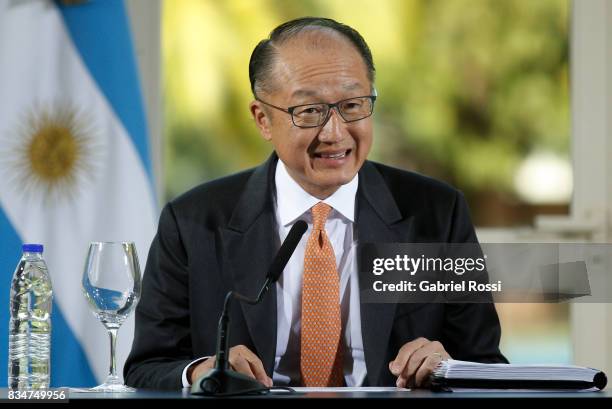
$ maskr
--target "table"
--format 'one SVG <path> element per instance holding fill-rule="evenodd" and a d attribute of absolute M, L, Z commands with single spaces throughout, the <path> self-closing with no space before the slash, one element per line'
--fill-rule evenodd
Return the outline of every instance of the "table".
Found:
<path fill-rule="evenodd" d="M 527 399 L 531 400 L 562 399 L 589 399 L 590 405 L 596 401 L 602 403 L 607 399 L 612 397 L 612 390 L 606 390 L 599 392 L 435 392 L 427 390 L 373 392 L 369 391 L 339 392 L 313 392 L 294 394 L 272 394 L 257 396 L 250 396 L 223 398 L 219 398 L 191 395 L 188 388 L 179 391 L 138 390 L 134 393 L 69 393 L 69 401 L 79 401 L 84 403 L 88 400 L 98 400 L 102 399 L 117 400 L 187 400 L 194 403 L 200 400 L 215 400 L 220 401 L 230 399 L 273 400 L 278 402 L 297 399 L 313 399 L 318 400 L 331 399 L 335 400 L 350 399 L 385 400 L 394 400 L 401 399 L 418 400 L 453 399 L 476 401 L 481 401 L 505 399 Z M 0 401 L 7 402 L 7 388 L 0 388 Z"/>

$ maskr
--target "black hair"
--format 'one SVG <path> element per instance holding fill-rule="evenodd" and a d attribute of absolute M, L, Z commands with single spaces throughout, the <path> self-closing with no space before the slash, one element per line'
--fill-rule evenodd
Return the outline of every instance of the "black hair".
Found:
<path fill-rule="evenodd" d="M 274 64 L 274 58 L 276 54 L 276 46 L 281 44 L 297 35 L 306 29 L 319 27 L 333 30 L 348 39 L 357 49 L 363 59 L 368 71 L 368 78 L 372 84 L 374 83 L 375 69 L 371 52 L 365 40 L 356 30 L 349 26 L 338 22 L 332 19 L 319 17 L 303 17 L 286 22 L 275 28 L 270 34 L 268 38 L 260 41 L 252 52 L 249 64 L 249 75 L 252 93 L 256 96 L 256 91 L 269 88 L 269 80 Z"/>

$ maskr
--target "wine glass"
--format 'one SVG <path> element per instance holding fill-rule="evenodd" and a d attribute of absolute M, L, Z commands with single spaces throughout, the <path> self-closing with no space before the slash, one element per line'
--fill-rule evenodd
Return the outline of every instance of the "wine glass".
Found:
<path fill-rule="evenodd" d="M 132 392 L 136 389 L 125 386 L 116 373 L 116 347 L 117 331 L 135 307 L 140 297 L 141 291 L 141 274 L 135 246 L 133 242 L 92 242 L 90 244 L 82 280 L 82 289 L 90 307 L 95 315 L 107 329 L 110 339 L 110 366 L 109 373 L 104 383 L 92 389 L 93 391 L 106 392 Z"/>

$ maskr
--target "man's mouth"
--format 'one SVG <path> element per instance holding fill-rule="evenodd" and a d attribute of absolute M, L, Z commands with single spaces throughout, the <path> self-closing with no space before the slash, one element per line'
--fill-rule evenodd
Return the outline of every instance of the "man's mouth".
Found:
<path fill-rule="evenodd" d="M 351 153 L 351 149 L 346 150 L 331 152 L 323 152 L 315 153 L 314 156 L 318 158 L 329 159 L 337 160 L 342 159 L 349 155 Z"/>

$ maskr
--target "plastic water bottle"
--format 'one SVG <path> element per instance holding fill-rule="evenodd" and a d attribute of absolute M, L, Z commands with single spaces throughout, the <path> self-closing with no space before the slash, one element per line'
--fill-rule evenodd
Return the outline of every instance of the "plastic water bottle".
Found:
<path fill-rule="evenodd" d="M 10 294 L 9 350 L 8 365 L 8 387 L 12 389 L 48 389 L 50 380 L 50 346 L 52 295 L 52 287 L 46 264 L 42 257 L 43 246 L 39 244 L 24 244 L 22 248 L 23 254 L 13 276 Z"/>

